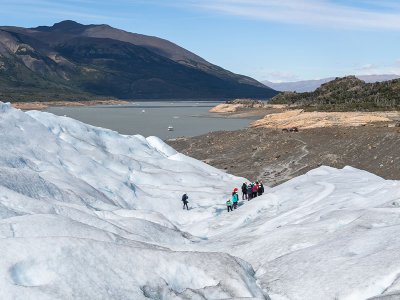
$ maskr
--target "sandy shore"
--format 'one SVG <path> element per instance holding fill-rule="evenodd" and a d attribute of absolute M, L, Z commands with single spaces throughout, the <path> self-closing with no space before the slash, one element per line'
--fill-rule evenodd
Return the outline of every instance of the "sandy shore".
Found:
<path fill-rule="evenodd" d="M 322 128 L 329 127 L 353 127 L 371 125 L 378 123 L 385 123 L 393 125 L 400 120 L 400 112 L 396 111 L 380 112 L 307 112 L 301 109 L 294 109 L 284 105 L 272 105 L 266 104 L 259 107 L 247 107 L 242 104 L 236 104 L 222 103 L 208 111 L 230 118 L 253 117 L 260 117 L 249 126 L 255 128 L 266 128 L 279 129 L 296 127 L 300 129 Z"/>
<path fill-rule="evenodd" d="M 307 112 L 297 109 L 295 110 L 289 110 L 284 112 L 266 115 L 263 119 L 255 121 L 251 125 L 251 127 L 277 128 L 278 129 L 295 127 L 303 129 L 317 128 L 334 127 L 349 127 L 364 126 L 376 123 L 392 123 L 397 120 L 400 120 L 400 112 Z"/>
<path fill-rule="evenodd" d="M 61 101 L 39 102 L 18 102 L 12 103 L 12 106 L 19 109 L 28 110 L 40 110 L 45 109 L 49 107 L 72 106 L 84 106 L 107 105 L 113 105 L 128 104 L 128 101 L 120 100 L 91 100 L 87 101 Z"/>
<path fill-rule="evenodd" d="M 214 113 L 227 118 L 253 118 L 257 120 L 267 115 L 277 113 L 283 112 L 287 110 L 287 106 L 283 105 L 269 105 L 265 104 L 261 106 L 251 107 L 247 107 L 242 104 L 232 104 L 222 103 L 210 109 L 209 112 Z"/>

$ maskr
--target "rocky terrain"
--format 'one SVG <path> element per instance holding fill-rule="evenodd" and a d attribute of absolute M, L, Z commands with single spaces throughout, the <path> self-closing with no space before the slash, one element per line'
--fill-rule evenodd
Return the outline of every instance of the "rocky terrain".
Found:
<path fill-rule="evenodd" d="M 304 130 L 294 133 L 286 133 L 279 130 L 264 128 L 254 128 L 231 132 L 227 131 L 210 133 L 206 135 L 190 138 L 184 138 L 168 141 L 168 144 L 183 153 L 206 162 L 218 168 L 223 169 L 230 173 L 250 179 L 262 179 L 268 186 L 274 186 L 296 176 L 301 175 L 314 168 L 323 165 L 341 168 L 347 165 L 363 169 L 388 179 L 400 179 L 400 157 L 399 153 L 400 145 L 400 128 L 391 128 L 377 124 L 373 126 L 316 128 Z"/>

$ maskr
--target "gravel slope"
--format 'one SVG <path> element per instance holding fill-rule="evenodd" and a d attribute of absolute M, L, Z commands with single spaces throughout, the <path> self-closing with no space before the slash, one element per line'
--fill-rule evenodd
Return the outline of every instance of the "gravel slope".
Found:
<path fill-rule="evenodd" d="M 229 132 L 216 132 L 201 136 L 167 141 L 167 143 L 180 152 L 204 161 L 218 168 L 223 169 L 230 173 L 250 179 L 262 179 L 268 186 L 273 186 L 305 173 L 310 170 L 321 165 L 326 165 L 339 168 L 349 165 L 366 170 L 387 179 L 400 179 L 400 170 L 399 166 L 400 160 L 400 129 L 375 126 L 340 128 L 319 128 L 303 130 L 297 133 L 285 133 L 279 130 L 261 128 L 247 129 Z"/>

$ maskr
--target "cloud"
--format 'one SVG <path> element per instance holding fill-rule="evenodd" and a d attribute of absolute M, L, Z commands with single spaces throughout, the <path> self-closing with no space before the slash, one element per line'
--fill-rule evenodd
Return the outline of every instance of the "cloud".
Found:
<path fill-rule="evenodd" d="M 254 77 L 259 78 L 261 78 L 261 80 L 267 80 L 273 82 L 286 82 L 299 80 L 299 76 L 293 73 L 294 72 L 284 71 L 269 71 L 261 70 L 255 72 Z"/>
<path fill-rule="evenodd" d="M 129 15 L 119 12 L 113 10 L 111 5 L 107 3 L 99 4 L 95 6 L 95 0 L 64 0 L 60 1 L 44 0 L 3 0 L 2 5 L 2 10 L 0 10 L 0 15 L 7 16 L 9 15 L 9 11 L 14 11 L 13 16 L 21 18 L 25 20 L 30 20 L 35 16 L 40 16 L 40 19 L 57 19 L 57 21 L 65 19 L 72 19 L 86 23 L 85 21 L 93 22 L 102 22 L 124 20 L 129 20 Z M 126 0 L 117 0 L 121 2 Z"/>
<path fill-rule="evenodd" d="M 166 6 L 195 9 L 240 17 L 273 22 L 351 29 L 373 29 L 400 30 L 400 3 L 396 0 L 350 0 L 346 1 L 328 0 L 174 0 L 170 1 L 158 0 L 117 0 L 113 2 L 90 0 L 62 0 L 58 1 L 48 0 L 2 0 L 2 7 L 16 8 L 13 11 L 26 11 L 43 9 L 45 12 L 51 9 L 59 14 L 64 10 L 68 15 L 79 14 L 85 14 L 103 19 L 104 9 L 115 18 L 120 16 L 114 15 L 118 9 L 143 5 Z"/>
<path fill-rule="evenodd" d="M 367 72 L 369 72 L 375 70 L 379 68 L 379 66 L 374 64 L 368 63 L 370 64 L 365 64 L 360 66 L 355 69 L 357 70 Z"/>
<path fill-rule="evenodd" d="M 366 0 L 352 0 L 347 2 L 347 4 L 341 4 L 336 1 L 330 0 L 187 0 L 178 2 L 182 4 L 224 14 L 261 20 L 285 23 L 323 26 L 350 29 L 375 29 L 400 30 L 400 7 L 397 1 L 383 1 L 381 6 L 378 1 L 374 2 Z"/>
<path fill-rule="evenodd" d="M 400 60 L 397 60 L 393 63 L 381 65 L 373 64 L 370 63 L 358 66 L 355 67 L 352 71 L 348 72 L 349 74 L 362 75 L 370 75 L 389 74 L 393 74 L 400 75 Z"/>

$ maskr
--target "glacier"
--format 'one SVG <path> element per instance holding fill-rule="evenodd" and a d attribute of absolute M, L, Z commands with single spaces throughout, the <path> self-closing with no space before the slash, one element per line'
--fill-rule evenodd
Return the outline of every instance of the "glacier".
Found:
<path fill-rule="evenodd" d="M 385 180 L 367 172 L 349 167 L 339 169 L 323 166 L 276 187 L 267 189 L 265 194 L 251 201 L 241 201 L 239 208 L 230 214 L 225 211 L 225 202 L 234 187 L 239 187 L 246 179 L 233 176 L 177 152 L 157 137 L 128 136 L 109 130 L 88 125 L 72 119 L 37 111 L 22 112 L 0 101 L 0 254 L 0 299 L 270 299 L 274 300 L 321 299 L 400 299 L 400 205 L 400 182 Z M 181 195 L 189 194 L 189 212 L 182 209 Z"/>

